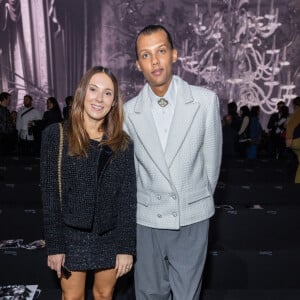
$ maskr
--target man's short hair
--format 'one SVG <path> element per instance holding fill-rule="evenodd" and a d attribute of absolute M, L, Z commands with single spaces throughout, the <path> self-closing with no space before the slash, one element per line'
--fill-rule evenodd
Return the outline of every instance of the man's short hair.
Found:
<path fill-rule="evenodd" d="M 25 97 L 23 98 L 29 98 L 32 102 L 33 99 L 31 95 L 27 94 L 23 96 Z"/>
<path fill-rule="evenodd" d="M 149 25 L 143 28 L 138 34 L 135 41 L 135 47 L 136 59 L 138 59 L 137 42 L 140 35 L 149 35 L 155 32 L 159 31 L 163 31 L 166 33 L 168 42 L 169 42 L 171 49 L 174 49 L 173 42 L 170 34 L 168 30 L 163 26 L 159 24 L 152 24 L 154 25 Z"/>
<path fill-rule="evenodd" d="M 11 94 L 6 92 L 2 92 L 0 95 L 0 102 L 4 101 L 4 100 L 9 98 L 11 95 Z"/>

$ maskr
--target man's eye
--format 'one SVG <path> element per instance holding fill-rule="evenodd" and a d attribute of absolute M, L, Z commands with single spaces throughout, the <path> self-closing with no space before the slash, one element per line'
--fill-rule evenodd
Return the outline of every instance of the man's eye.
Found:
<path fill-rule="evenodd" d="M 159 53 L 163 54 L 167 52 L 166 51 L 165 49 L 161 49 L 160 48 Z"/>
<path fill-rule="evenodd" d="M 148 53 L 144 53 L 143 55 L 142 53 L 142 58 L 144 58 L 145 59 L 149 57 L 149 54 Z"/>

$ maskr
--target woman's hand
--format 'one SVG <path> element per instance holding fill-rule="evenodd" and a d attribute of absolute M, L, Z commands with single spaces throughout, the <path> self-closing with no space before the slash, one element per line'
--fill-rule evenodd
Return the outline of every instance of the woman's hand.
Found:
<path fill-rule="evenodd" d="M 115 268 L 117 271 L 116 278 L 118 278 L 124 275 L 129 272 L 132 268 L 133 264 L 133 257 L 132 255 L 122 254 L 118 254 L 116 257 L 116 263 Z"/>
<path fill-rule="evenodd" d="M 65 254 L 57 254 L 53 255 L 49 255 L 48 258 L 48 267 L 51 269 L 56 271 L 57 273 L 58 278 L 62 277 L 61 276 L 61 266 L 64 265 L 65 259 Z"/>

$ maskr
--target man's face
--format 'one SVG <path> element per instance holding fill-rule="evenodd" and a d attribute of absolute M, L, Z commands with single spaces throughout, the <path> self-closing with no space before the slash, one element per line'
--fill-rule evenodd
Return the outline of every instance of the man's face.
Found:
<path fill-rule="evenodd" d="M 137 44 L 137 49 L 138 59 L 136 63 L 138 70 L 142 72 L 145 78 L 156 95 L 163 96 L 166 92 L 168 88 L 172 78 L 172 64 L 177 61 L 177 49 L 172 49 L 167 38 L 167 34 L 162 30 L 149 34 L 142 34 L 138 37 Z"/>
<path fill-rule="evenodd" d="M 280 112 L 282 107 L 285 105 L 281 103 L 279 103 L 278 105 L 277 103 L 277 108 L 278 112 Z"/>
<path fill-rule="evenodd" d="M 2 106 L 7 108 L 10 104 L 11 100 L 11 96 L 9 96 L 3 100 L 1 106 L 2 104 Z"/>
<path fill-rule="evenodd" d="M 32 103 L 31 99 L 28 97 L 24 97 L 24 101 L 23 102 L 25 107 L 29 108 L 30 106 L 31 108 Z"/>

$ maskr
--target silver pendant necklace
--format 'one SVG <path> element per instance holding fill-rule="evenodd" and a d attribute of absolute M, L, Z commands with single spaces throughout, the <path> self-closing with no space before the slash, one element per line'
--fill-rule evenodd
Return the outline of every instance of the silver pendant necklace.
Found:
<path fill-rule="evenodd" d="M 164 98 L 161 98 L 156 102 L 160 105 L 158 106 L 165 107 L 168 105 L 168 101 Z"/>

